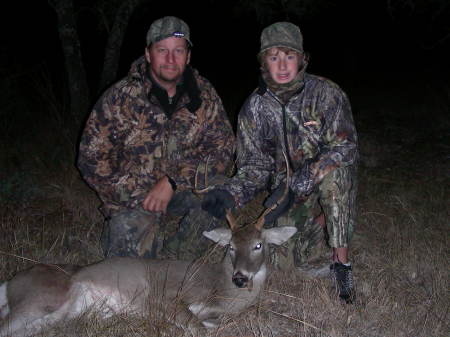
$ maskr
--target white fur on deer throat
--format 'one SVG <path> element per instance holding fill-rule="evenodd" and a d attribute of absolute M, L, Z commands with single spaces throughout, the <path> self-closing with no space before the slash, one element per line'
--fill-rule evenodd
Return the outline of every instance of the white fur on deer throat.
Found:
<path fill-rule="evenodd" d="M 259 292 L 260 287 L 265 281 L 267 274 L 267 268 L 265 264 L 263 264 L 260 269 L 256 274 L 251 277 L 249 273 L 247 271 L 243 270 L 239 271 L 244 275 L 246 275 L 251 283 L 251 286 L 247 288 L 242 288 L 243 290 L 254 291 L 254 286 L 257 292 L 258 290 Z"/>
<path fill-rule="evenodd" d="M 7 296 L 7 283 L 9 282 L 4 282 L 4 283 L 0 285 L 0 318 L 5 318 L 8 314 L 9 312 L 9 308 Z"/>

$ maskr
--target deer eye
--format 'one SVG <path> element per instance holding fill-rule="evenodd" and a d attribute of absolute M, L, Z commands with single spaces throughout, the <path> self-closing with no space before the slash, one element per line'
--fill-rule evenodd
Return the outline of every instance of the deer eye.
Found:
<path fill-rule="evenodd" d="M 258 243 L 255 247 L 254 250 L 258 250 L 262 248 L 262 243 Z"/>

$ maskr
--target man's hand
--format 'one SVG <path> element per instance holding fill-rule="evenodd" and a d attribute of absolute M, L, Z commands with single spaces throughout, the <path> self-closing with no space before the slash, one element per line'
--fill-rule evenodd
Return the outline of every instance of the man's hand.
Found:
<path fill-rule="evenodd" d="M 205 194 L 202 203 L 202 209 L 210 214 L 215 217 L 221 219 L 225 219 L 225 213 L 227 209 L 231 209 L 235 207 L 235 201 L 232 195 L 228 191 L 219 189 L 214 189 Z"/>
<path fill-rule="evenodd" d="M 172 198 L 174 191 L 171 184 L 170 184 L 167 176 L 162 177 L 153 187 L 149 192 L 143 202 L 143 209 L 152 212 L 161 212 L 166 213 L 167 206 Z"/>
<path fill-rule="evenodd" d="M 290 209 L 294 202 L 294 195 L 293 191 L 289 188 L 287 193 L 283 199 L 282 198 L 285 192 L 286 188 L 285 182 L 282 182 L 270 195 L 265 201 L 263 205 L 267 208 L 270 208 L 278 202 L 278 206 L 266 215 L 264 219 L 265 224 L 270 224 L 277 220 L 281 216 L 287 212 Z"/>

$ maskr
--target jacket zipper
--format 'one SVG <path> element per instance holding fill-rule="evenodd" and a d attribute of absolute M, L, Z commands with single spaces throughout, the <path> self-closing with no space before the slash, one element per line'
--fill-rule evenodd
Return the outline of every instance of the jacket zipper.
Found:
<path fill-rule="evenodd" d="M 286 105 L 280 102 L 282 109 L 282 113 L 283 129 L 283 133 L 284 143 L 286 151 L 287 159 L 288 157 L 289 166 L 292 170 L 293 168 L 292 159 L 291 159 L 288 142 L 287 136 L 286 109 Z"/>
<path fill-rule="evenodd" d="M 268 91 L 269 93 L 274 99 L 281 106 L 282 110 L 282 130 L 283 134 L 284 148 L 285 148 L 288 161 L 289 165 L 290 168 L 293 169 L 292 160 L 290 154 L 288 143 L 287 135 L 286 114 L 286 105 L 281 102 L 271 91 Z"/>

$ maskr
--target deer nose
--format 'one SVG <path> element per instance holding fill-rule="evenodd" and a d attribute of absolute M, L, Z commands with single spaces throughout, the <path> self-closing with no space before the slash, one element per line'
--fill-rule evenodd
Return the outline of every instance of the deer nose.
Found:
<path fill-rule="evenodd" d="M 234 274 L 232 278 L 232 281 L 237 287 L 242 288 L 247 286 L 249 280 L 247 276 L 244 275 L 240 272 L 238 272 Z"/>

